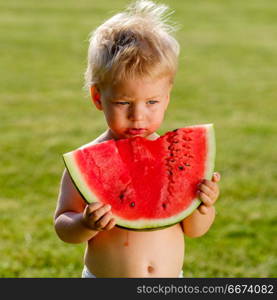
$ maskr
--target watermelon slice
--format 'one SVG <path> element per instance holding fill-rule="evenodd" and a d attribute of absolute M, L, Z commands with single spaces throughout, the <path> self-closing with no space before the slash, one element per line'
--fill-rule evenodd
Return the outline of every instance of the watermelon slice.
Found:
<path fill-rule="evenodd" d="M 63 155 L 65 164 L 74 183 L 86 202 L 90 203 L 96 201 L 111 205 L 113 215 L 116 219 L 118 226 L 136 230 L 146 230 L 169 226 L 179 222 L 190 214 L 199 206 L 200 202 L 196 195 L 197 185 L 202 179 L 211 179 L 214 167 L 215 155 L 215 140 L 213 124 L 206 124 L 182 128 L 171 131 L 153 141 L 139 136 L 118 140 L 111 140 L 96 144 L 90 143 Z"/>

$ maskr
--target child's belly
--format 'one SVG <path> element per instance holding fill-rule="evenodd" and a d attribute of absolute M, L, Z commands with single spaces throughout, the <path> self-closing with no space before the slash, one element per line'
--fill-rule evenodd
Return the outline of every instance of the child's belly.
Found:
<path fill-rule="evenodd" d="M 184 235 L 180 223 L 165 229 L 145 232 L 140 232 L 121 229 L 116 227 L 109 231 L 101 232 L 88 242 L 88 244 L 85 255 L 85 263 L 88 269 L 97 277 L 178 277 L 183 265 L 184 253 Z"/>

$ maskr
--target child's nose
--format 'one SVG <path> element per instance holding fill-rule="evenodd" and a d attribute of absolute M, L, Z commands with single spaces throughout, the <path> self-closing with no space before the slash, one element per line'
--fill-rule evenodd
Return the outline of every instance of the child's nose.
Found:
<path fill-rule="evenodd" d="M 129 119 L 133 121 L 139 121 L 143 120 L 144 116 L 144 113 L 142 108 L 138 106 L 135 106 L 131 108 L 129 115 Z"/>

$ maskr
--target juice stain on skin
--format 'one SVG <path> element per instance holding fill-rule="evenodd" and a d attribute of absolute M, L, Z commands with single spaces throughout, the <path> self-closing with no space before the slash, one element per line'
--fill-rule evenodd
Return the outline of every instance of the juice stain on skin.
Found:
<path fill-rule="evenodd" d="M 124 244 L 124 246 L 128 247 L 129 245 L 129 233 L 130 232 L 126 231 L 126 240 Z"/>

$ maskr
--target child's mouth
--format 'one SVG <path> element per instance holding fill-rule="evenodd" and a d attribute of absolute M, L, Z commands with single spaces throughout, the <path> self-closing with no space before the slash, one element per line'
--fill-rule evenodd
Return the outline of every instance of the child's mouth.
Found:
<path fill-rule="evenodd" d="M 143 128 L 129 128 L 131 129 L 127 129 L 125 132 L 126 134 L 133 135 L 140 135 L 142 134 L 147 130 Z"/>

